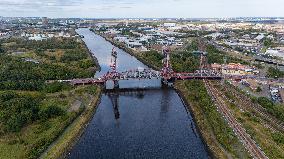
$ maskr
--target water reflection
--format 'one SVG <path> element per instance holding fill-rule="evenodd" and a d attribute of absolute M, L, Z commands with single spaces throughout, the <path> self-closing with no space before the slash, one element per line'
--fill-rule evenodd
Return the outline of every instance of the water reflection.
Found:
<path fill-rule="evenodd" d="M 169 109 L 170 104 L 169 102 L 171 99 L 171 97 L 167 88 L 166 90 L 165 87 L 162 91 L 161 106 L 161 114 L 167 114 L 167 113 Z"/>
<path fill-rule="evenodd" d="M 115 120 L 118 120 L 120 116 L 119 111 L 119 93 L 117 92 L 118 93 L 109 94 L 108 97 L 110 98 L 113 108 L 114 112 L 114 116 Z"/>
<path fill-rule="evenodd" d="M 129 88 L 127 89 L 119 89 L 121 90 L 113 89 L 105 90 L 105 96 L 106 94 L 109 98 L 112 104 L 114 115 L 115 120 L 118 120 L 120 118 L 119 107 L 119 98 L 120 96 L 129 97 L 134 97 L 139 99 L 143 99 L 145 94 L 146 89 L 133 89 Z"/>

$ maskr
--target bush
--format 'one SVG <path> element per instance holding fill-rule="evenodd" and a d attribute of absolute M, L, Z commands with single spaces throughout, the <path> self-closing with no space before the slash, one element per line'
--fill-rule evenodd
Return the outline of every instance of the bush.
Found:
<path fill-rule="evenodd" d="M 47 119 L 52 118 L 66 114 L 65 113 L 65 111 L 61 108 L 55 105 L 51 105 L 47 106 L 48 107 L 42 109 L 39 113 L 39 115 L 40 119 L 44 120 Z"/>
<path fill-rule="evenodd" d="M 259 103 L 262 107 L 266 108 L 266 109 L 270 114 L 274 116 L 278 119 L 284 122 L 284 107 L 280 105 L 277 105 L 274 103 L 269 99 L 265 97 L 260 97 L 257 99 L 258 105 Z"/>
<path fill-rule="evenodd" d="M 72 86 L 66 83 L 56 82 L 49 84 L 45 84 L 44 88 L 43 86 L 43 91 L 48 93 L 52 93 L 59 92 L 63 90 L 68 90 L 72 88 Z"/>
<path fill-rule="evenodd" d="M 273 140 L 279 144 L 284 144 L 284 138 L 283 134 L 279 133 L 273 133 L 272 136 Z"/>
<path fill-rule="evenodd" d="M 269 67 L 267 71 L 267 77 L 274 78 L 280 78 L 284 77 L 284 72 L 279 70 L 279 69 L 273 67 Z"/>
<path fill-rule="evenodd" d="M 42 100 L 40 96 L 33 97 L 29 95 L 21 95 L 11 92 L 7 91 L 9 92 L 3 92 L 0 96 L 0 106 L 1 104 L 0 111 L 0 123 L 3 124 L 4 128 L 6 132 L 16 132 L 20 131 L 21 128 L 27 124 L 32 122 L 38 119 L 38 113 L 40 109 L 39 104 L 41 100 Z"/>

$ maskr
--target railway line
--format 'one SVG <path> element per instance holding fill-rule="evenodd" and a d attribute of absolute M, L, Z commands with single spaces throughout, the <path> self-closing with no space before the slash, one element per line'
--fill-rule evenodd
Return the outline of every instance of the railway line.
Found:
<path fill-rule="evenodd" d="M 246 130 L 242 127 L 240 123 L 239 124 L 230 111 L 227 107 L 222 95 L 216 88 L 214 88 L 210 82 L 206 80 L 204 80 L 205 85 L 209 93 L 215 101 L 217 106 L 218 111 L 222 114 L 228 123 L 231 128 L 232 128 L 234 132 L 240 140 L 244 145 L 253 158 L 260 159 L 268 159 L 268 158 L 258 145 L 255 142 L 251 137 L 250 135 L 246 133 Z"/>
<path fill-rule="evenodd" d="M 260 105 L 252 102 L 250 98 L 245 95 L 240 93 L 240 92 L 231 86 L 226 85 L 224 88 L 226 92 L 230 92 L 236 99 L 237 100 L 228 99 L 223 93 L 222 96 L 232 103 L 239 107 L 240 109 L 245 110 L 252 110 L 254 111 L 261 116 L 262 119 L 266 119 L 262 121 L 266 122 L 271 128 L 272 125 L 272 128 L 277 130 L 281 132 L 284 132 L 284 123 L 275 117 L 269 114 L 265 108 L 264 108 Z"/>

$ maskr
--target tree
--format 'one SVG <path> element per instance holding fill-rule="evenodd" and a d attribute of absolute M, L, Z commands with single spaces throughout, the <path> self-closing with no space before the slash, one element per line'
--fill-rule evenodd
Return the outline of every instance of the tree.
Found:
<path fill-rule="evenodd" d="M 256 90 L 256 92 L 261 92 L 262 91 L 261 87 L 258 86 Z"/>
<path fill-rule="evenodd" d="M 272 44 L 273 44 L 271 39 L 265 39 L 264 42 L 264 46 L 268 48 L 272 46 Z"/>
<path fill-rule="evenodd" d="M 284 72 L 278 69 L 279 68 L 269 67 L 267 71 L 267 77 L 274 78 L 280 78 L 284 77 Z"/>

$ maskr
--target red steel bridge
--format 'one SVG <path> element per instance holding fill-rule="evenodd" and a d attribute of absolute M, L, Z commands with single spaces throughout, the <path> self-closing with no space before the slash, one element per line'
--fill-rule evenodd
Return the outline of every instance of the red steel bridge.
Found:
<path fill-rule="evenodd" d="M 200 52 L 201 57 L 200 62 L 200 68 L 194 72 L 174 72 L 171 65 L 170 58 L 170 50 L 165 46 L 162 51 L 164 56 L 163 63 L 163 68 L 159 71 L 151 69 L 138 68 L 121 72 L 117 72 L 117 52 L 113 47 L 112 52 L 112 56 L 111 60 L 110 69 L 106 74 L 101 77 L 97 78 L 74 79 L 72 80 L 63 80 L 60 82 L 69 82 L 73 85 L 78 85 L 99 84 L 103 84 L 109 81 L 113 81 L 115 86 L 118 87 L 118 81 L 123 80 L 128 80 L 137 79 L 141 80 L 148 79 L 161 79 L 163 84 L 168 84 L 168 82 L 172 82 L 176 80 L 202 79 L 218 80 L 223 79 L 222 72 L 207 68 L 205 65 L 206 53 Z"/>

